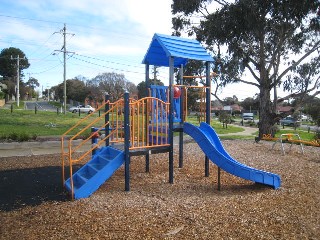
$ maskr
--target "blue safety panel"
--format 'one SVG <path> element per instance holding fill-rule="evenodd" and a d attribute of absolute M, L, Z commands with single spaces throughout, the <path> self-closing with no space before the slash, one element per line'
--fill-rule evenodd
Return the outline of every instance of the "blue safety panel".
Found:
<path fill-rule="evenodd" d="M 115 171 L 124 163 L 124 152 L 114 148 L 110 147 L 104 147 L 95 152 L 91 160 L 83 166 L 72 176 L 73 180 L 74 190 L 74 198 L 76 199 L 89 197 L 93 193 L 108 179 L 112 176 Z M 66 188 L 71 194 L 71 187 L 70 178 L 65 181 Z"/>
<path fill-rule="evenodd" d="M 198 144 L 202 150 L 211 161 L 215 163 L 218 167 L 231 174 L 247 180 L 271 186 L 275 189 L 279 188 L 281 184 L 281 180 L 279 175 L 272 173 L 256 169 L 243 164 L 239 162 L 234 159 L 227 153 L 222 144 L 218 136 L 214 130 L 211 126 L 205 123 L 201 123 L 200 127 L 195 126 L 189 123 L 184 123 L 184 132 L 191 136 Z"/>
<path fill-rule="evenodd" d="M 151 93 L 151 97 L 154 97 L 159 99 L 165 102 L 168 102 L 168 96 L 167 92 L 168 90 L 168 86 L 151 85 L 150 88 Z M 181 120 L 181 115 L 180 106 L 181 102 L 180 98 L 175 98 L 173 102 L 173 107 L 174 115 L 173 122 L 180 122 Z M 162 116 L 163 120 L 169 116 L 164 112 L 162 113 L 158 112 L 158 116 L 154 115 L 154 121 L 160 121 L 160 117 Z M 153 109 L 157 109 L 156 108 L 157 101 L 154 101 L 153 105 Z"/>
<path fill-rule="evenodd" d="M 196 40 L 167 35 L 155 33 L 146 54 L 144 58 L 142 63 L 151 65 L 160 66 L 164 66 L 169 67 L 169 57 L 174 57 L 174 67 L 179 67 L 186 64 L 189 59 L 203 61 L 208 61 L 213 62 L 214 60 L 206 50 L 205 48 L 201 46 L 200 42 Z"/>

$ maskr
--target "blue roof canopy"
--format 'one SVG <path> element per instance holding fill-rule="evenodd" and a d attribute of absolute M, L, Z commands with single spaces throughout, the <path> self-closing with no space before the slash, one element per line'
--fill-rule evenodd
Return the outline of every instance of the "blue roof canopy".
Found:
<path fill-rule="evenodd" d="M 147 64 L 158 66 L 164 66 L 169 67 L 169 57 L 174 57 L 174 67 L 180 67 L 182 63 L 182 65 L 186 65 L 189 59 L 194 60 L 204 61 L 208 61 L 213 62 L 213 59 L 201 45 L 197 40 L 188 39 L 179 37 L 160 34 L 155 33 L 153 37 L 152 41 L 142 62 L 143 64 Z"/>

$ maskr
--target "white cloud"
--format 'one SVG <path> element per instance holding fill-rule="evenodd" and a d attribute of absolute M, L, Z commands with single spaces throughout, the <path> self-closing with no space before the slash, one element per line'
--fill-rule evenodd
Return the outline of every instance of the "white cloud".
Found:
<path fill-rule="evenodd" d="M 129 17 L 143 28 L 142 30 L 148 35 L 152 34 L 156 32 L 160 33 L 169 34 L 171 33 L 171 17 L 172 19 L 171 12 L 171 0 L 165 0 L 161 1 L 155 0 L 142 0 L 134 1 L 126 0 L 126 5 Z"/>
<path fill-rule="evenodd" d="M 125 45 L 117 42 L 108 40 L 105 38 L 98 35 L 92 35 L 88 36 L 78 36 L 73 39 L 71 45 L 72 50 L 76 51 L 77 53 L 91 56 L 112 55 L 119 55 L 123 56 L 128 55 L 135 55 L 140 54 L 143 49 L 139 48 L 139 45 L 136 46 L 132 45 Z"/>

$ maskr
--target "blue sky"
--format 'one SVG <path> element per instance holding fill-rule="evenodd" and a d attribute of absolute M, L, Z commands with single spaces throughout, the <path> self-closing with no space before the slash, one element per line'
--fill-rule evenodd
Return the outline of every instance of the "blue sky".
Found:
<path fill-rule="evenodd" d="M 154 33 L 172 34 L 171 17 L 171 0 L 122 0 L 118 1 L 110 0 L 82 0 L 78 1 L 68 0 L 61 1 L 51 0 L 2 0 L 0 7 L 0 20 L 1 24 L 0 39 L 0 50 L 10 47 L 19 48 L 25 53 L 31 65 L 28 69 L 24 70 L 25 78 L 33 77 L 37 79 L 43 88 L 54 86 L 63 82 L 63 54 L 54 50 L 60 50 L 63 44 L 63 37 L 60 31 L 66 22 L 67 33 L 73 33 L 67 35 L 66 40 L 67 51 L 74 52 L 67 55 L 67 80 L 80 75 L 90 79 L 104 72 L 114 72 L 124 74 L 126 78 L 136 84 L 144 80 L 144 67 L 141 63 L 150 43 Z M 246 87 L 244 91 L 235 91 L 240 87 L 236 85 L 223 90 L 221 94 L 223 97 L 236 95 L 240 99 L 253 96 L 257 89 L 250 90 Z M 168 72 L 167 68 L 160 68 L 160 78 L 166 85 L 168 82 Z"/>

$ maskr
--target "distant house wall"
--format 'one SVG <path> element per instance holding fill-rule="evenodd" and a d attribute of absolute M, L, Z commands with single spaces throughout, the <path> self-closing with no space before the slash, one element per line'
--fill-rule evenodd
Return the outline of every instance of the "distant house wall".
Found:
<path fill-rule="evenodd" d="M 5 105 L 5 99 L 0 99 L 0 107 L 1 107 Z"/>

